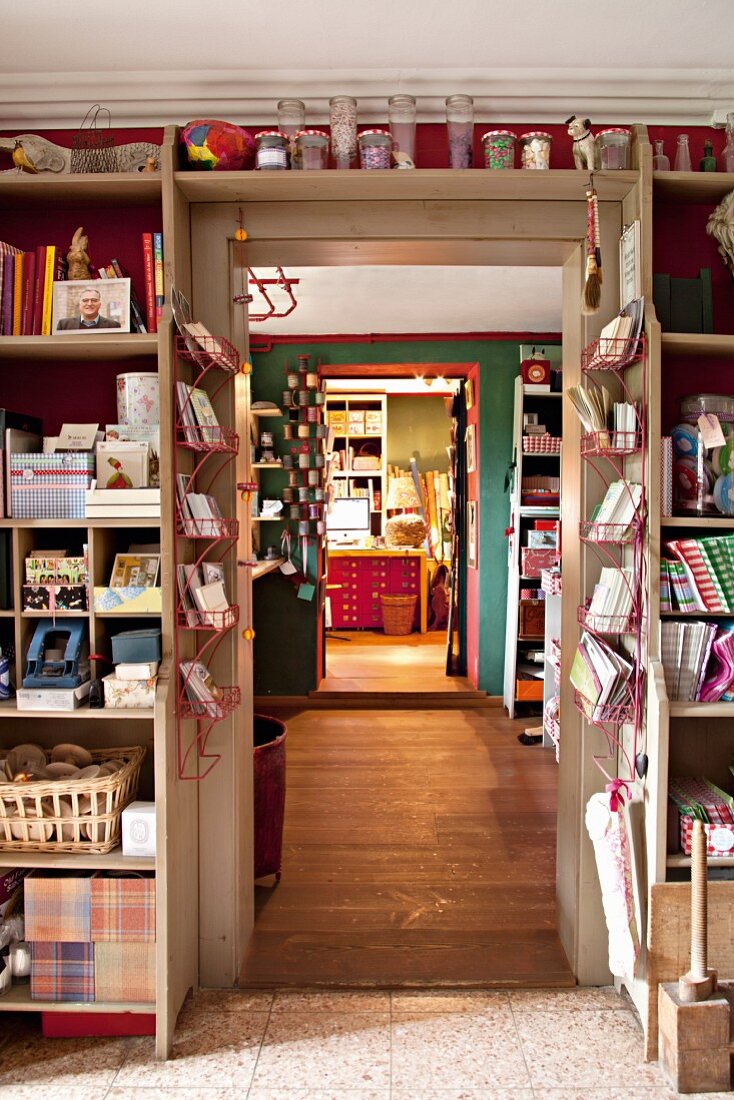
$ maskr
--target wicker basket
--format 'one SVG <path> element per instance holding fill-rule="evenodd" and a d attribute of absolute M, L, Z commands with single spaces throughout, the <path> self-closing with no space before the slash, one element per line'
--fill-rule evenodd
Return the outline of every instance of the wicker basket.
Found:
<path fill-rule="evenodd" d="M 97 779 L 81 780 L 41 780 L 24 783 L 0 782 L 0 851 L 91 853 L 104 855 L 120 844 L 121 812 L 136 796 L 141 766 L 145 756 L 145 748 L 137 747 L 91 751 L 93 762 L 100 763 L 113 759 L 123 761 L 123 767 L 112 775 Z M 71 807 L 71 815 L 63 816 L 61 802 Z"/>
<path fill-rule="evenodd" d="M 386 635 L 407 635 L 412 632 L 415 614 L 415 609 L 418 597 L 414 595 L 380 595 L 384 630 Z"/>

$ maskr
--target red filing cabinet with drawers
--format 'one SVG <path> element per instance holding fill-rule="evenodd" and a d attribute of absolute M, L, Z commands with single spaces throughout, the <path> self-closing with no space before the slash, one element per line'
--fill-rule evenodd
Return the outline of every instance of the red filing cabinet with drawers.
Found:
<path fill-rule="evenodd" d="M 415 556 L 391 556 L 376 554 L 362 555 L 329 557 L 327 581 L 331 610 L 331 624 L 334 629 L 381 629 L 383 625 L 380 594 L 414 594 L 419 597 L 416 607 L 416 626 L 419 622 L 421 574 L 421 560 Z"/>

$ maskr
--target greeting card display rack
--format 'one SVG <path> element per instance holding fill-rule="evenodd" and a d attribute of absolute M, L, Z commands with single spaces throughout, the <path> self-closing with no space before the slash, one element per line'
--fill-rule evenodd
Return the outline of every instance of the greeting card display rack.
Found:
<path fill-rule="evenodd" d="M 622 395 L 621 400 L 629 402 L 635 410 L 635 430 L 622 432 L 611 430 L 584 434 L 580 444 L 581 459 L 593 469 L 607 490 L 614 481 L 622 481 L 634 515 L 629 523 L 607 523 L 590 520 L 580 522 L 580 541 L 593 552 L 602 564 L 620 571 L 631 600 L 631 612 L 626 615 L 603 616 L 589 611 L 589 600 L 578 608 L 577 622 L 588 633 L 623 648 L 632 663 L 632 674 L 626 686 L 623 699 L 614 705 L 597 705 L 575 689 L 574 703 L 585 719 L 604 733 L 607 743 L 607 755 L 594 755 L 594 760 L 608 780 L 612 793 L 621 784 L 644 776 L 647 761 L 639 752 L 644 712 L 644 650 L 646 639 L 646 583 L 644 549 L 646 506 L 645 477 L 647 444 L 646 427 L 646 353 L 645 336 L 630 340 L 596 339 L 582 351 L 581 368 L 588 385 L 602 389 L 596 375 L 614 375 Z M 618 752 L 626 774 L 609 774 L 605 763 L 616 758 Z M 639 503 L 635 502 L 628 480 L 632 468 L 641 487 Z M 627 373 L 628 369 L 638 365 L 640 373 L 634 384 L 635 398 Z M 623 738 L 623 727 L 631 728 L 631 738 Z"/>
<path fill-rule="evenodd" d="M 284 439 L 293 441 L 282 462 L 288 470 L 288 486 L 283 489 L 284 507 L 287 511 L 287 541 L 298 539 L 301 546 L 302 573 L 304 580 L 308 581 L 308 545 L 313 542 L 318 548 L 325 531 L 325 460 L 324 445 L 327 433 L 323 418 L 325 396 L 321 386 L 318 370 L 311 367 L 309 354 L 298 354 L 296 368 L 285 368 L 287 388 L 283 393 L 283 401 L 289 417 L 284 427 Z"/>
<path fill-rule="evenodd" d="M 239 436 L 228 427 L 193 427 L 185 422 L 184 414 L 191 399 L 191 389 L 205 388 L 212 403 L 223 388 L 232 382 L 241 369 L 240 357 L 236 348 L 224 338 L 178 336 L 175 341 L 176 367 L 174 374 L 190 388 L 184 407 L 178 410 L 175 422 L 174 472 L 175 486 L 183 486 L 175 500 L 175 562 L 177 593 L 174 649 L 178 683 L 176 714 L 178 776 L 185 780 L 200 780 L 206 777 L 220 760 L 218 754 L 207 754 L 207 742 L 213 726 L 231 713 L 240 704 L 240 689 L 235 686 L 217 688 L 210 701 L 192 699 L 187 690 L 197 665 L 208 667 L 224 637 L 239 621 L 239 605 L 233 604 L 221 611 L 193 610 L 185 605 L 184 598 L 190 590 L 191 575 L 205 563 L 223 563 L 235 545 L 239 534 L 239 521 L 229 518 L 196 516 L 189 504 L 192 494 L 210 496 L 221 476 L 239 453 Z M 185 565 L 189 571 L 184 587 L 178 585 L 178 565 Z M 195 723 L 193 735 L 189 723 Z"/>

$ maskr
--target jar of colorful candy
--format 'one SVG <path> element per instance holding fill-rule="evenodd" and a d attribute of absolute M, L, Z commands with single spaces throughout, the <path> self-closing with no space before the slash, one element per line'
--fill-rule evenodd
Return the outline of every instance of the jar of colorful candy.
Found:
<path fill-rule="evenodd" d="M 473 100 L 471 96 L 460 94 L 450 96 L 445 100 L 447 124 L 449 151 L 449 167 L 454 168 L 471 168 L 473 164 L 473 125 L 474 115 Z"/>
<path fill-rule="evenodd" d="M 336 95 L 329 100 L 330 112 L 331 148 L 336 169 L 350 169 L 357 158 L 357 100 L 347 95 Z"/>
<path fill-rule="evenodd" d="M 275 130 L 261 131 L 255 135 L 256 147 L 256 168 L 260 170 L 285 170 L 288 166 L 288 137 L 285 133 Z"/>
<path fill-rule="evenodd" d="M 601 131 L 595 136 L 600 155 L 601 169 L 607 169 L 623 170 L 629 168 L 630 130 L 618 127 L 613 127 Z"/>
<path fill-rule="evenodd" d="M 396 94 L 388 99 L 388 112 L 390 131 L 392 136 L 394 149 L 393 154 L 399 168 L 415 168 L 416 110 L 416 100 L 413 96 L 405 94 Z"/>
<path fill-rule="evenodd" d="M 482 140 L 484 151 L 485 169 L 514 169 L 515 144 L 517 139 L 515 134 L 508 130 L 492 130 L 483 135 Z"/>
<path fill-rule="evenodd" d="M 392 144 L 392 137 L 389 131 L 381 129 L 369 129 L 359 134 L 360 164 L 362 169 L 387 169 L 391 168 Z"/>
<path fill-rule="evenodd" d="M 532 131 L 520 136 L 521 164 L 522 169 L 541 170 L 549 169 L 552 135 L 539 131 Z"/>
<path fill-rule="evenodd" d="M 305 128 L 305 121 L 306 109 L 303 101 L 295 98 L 287 98 L 279 101 L 277 107 L 278 129 L 289 137 L 289 156 L 292 169 L 300 169 L 300 164 L 297 154 L 295 137 L 297 133 Z"/>
<path fill-rule="evenodd" d="M 329 139 L 327 134 L 322 131 L 312 129 L 300 130 L 296 136 L 297 151 L 302 170 L 319 170 L 327 168 L 328 162 Z"/>

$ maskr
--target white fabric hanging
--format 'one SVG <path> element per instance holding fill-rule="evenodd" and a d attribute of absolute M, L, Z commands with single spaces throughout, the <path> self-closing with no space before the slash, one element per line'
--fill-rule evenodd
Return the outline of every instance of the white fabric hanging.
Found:
<path fill-rule="evenodd" d="M 604 910 L 609 936 L 609 967 L 613 974 L 620 977 L 630 977 L 634 974 L 639 953 L 639 940 L 635 916 L 629 841 L 620 805 L 621 799 L 616 790 L 611 793 L 597 793 L 588 800 L 586 811 L 586 827 L 594 847 Z M 614 803 L 615 809 L 610 808 L 610 802 Z"/>

